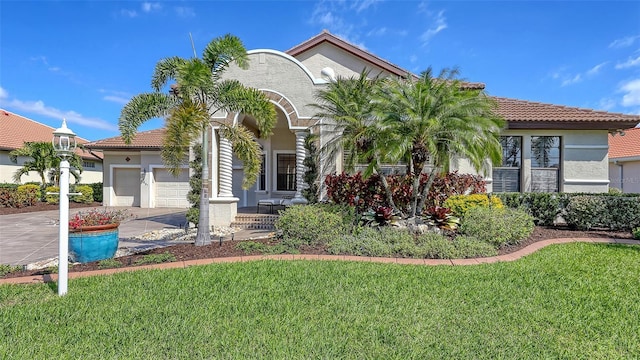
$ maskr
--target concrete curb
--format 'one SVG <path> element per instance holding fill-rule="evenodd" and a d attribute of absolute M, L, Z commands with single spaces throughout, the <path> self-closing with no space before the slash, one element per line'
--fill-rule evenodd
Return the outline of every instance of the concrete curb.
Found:
<path fill-rule="evenodd" d="M 539 241 L 513 253 L 485 258 L 443 260 L 443 259 L 384 258 L 341 255 L 312 255 L 304 254 L 294 255 L 290 254 L 276 255 L 261 255 L 215 258 L 204 259 L 120 268 L 80 272 L 69 272 L 69 279 L 93 276 L 105 275 L 142 270 L 186 268 L 193 266 L 205 265 L 219 263 L 246 262 L 264 260 L 282 260 L 289 261 L 294 260 L 351 261 L 385 263 L 393 263 L 406 265 L 449 266 L 462 266 L 514 261 L 550 245 L 579 242 L 636 245 L 640 245 L 640 241 L 627 239 L 585 238 L 562 238 Z M 0 285 L 7 284 L 48 283 L 57 281 L 57 274 L 46 274 L 23 277 L 0 279 Z"/>

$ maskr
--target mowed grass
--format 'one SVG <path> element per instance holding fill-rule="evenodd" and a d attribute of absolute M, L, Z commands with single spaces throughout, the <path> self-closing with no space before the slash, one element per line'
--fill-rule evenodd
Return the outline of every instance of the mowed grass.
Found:
<path fill-rule="evenodd" d="M 576 243 L 549 247 L 516 262 L 471 266 L 417 266 L 352 262 L 290 261 L 267 261 L 225 264 L 160 271 L 143 271 L 69 281 L 69 294 L 59 299 L 52 285 L 0 285 L 0 358 L 15 359 L 202 359 L 292 359 L 296 358 L 351 359 L 439 359 L 443 358 L 492 359 L 560 358 L 573 359 L 640 359 L 640 246 L 632 246 Z"/>

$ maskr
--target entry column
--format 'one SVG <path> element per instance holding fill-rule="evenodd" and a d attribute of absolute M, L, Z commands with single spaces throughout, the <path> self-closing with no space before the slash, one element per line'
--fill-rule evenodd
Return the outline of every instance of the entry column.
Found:
<path fill-rule="evenodd" d="M 306 157 L 305 140 L 308 133 L 305 130 L 295 131 L 296 139 L 296 193 L 293 199 L 292 198 L 292 203 L 297 204 L 305 204 L 308 202 L 302 194 L 302 190 L 308 186 L 304 181 L 304 174 L 305 170 L 304 161 Z"/>

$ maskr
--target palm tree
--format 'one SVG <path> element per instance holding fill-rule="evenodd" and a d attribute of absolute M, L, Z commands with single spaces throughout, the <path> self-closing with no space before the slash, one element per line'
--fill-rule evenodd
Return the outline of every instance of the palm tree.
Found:
<path fill-rule="evenodd" d="M 24 162 L 23 166 L 14 173 L 13 180 L 19 184 L 22 176 L 32 171 L 37 172 L 41 179 L 42 187 L 46 186 L 49 179 L 57 184 L 59 171 L 60 159 L 57 155 L 52 143 L 50 142 L 25 142 L 22 148 L 12 150 L 9 155 L 12 162 L 16 162 L 19 156 L 28 157 L 32 159 Z M 75 152 L 69 160 L 71 166 L 70 173 L 74 176 L 76 183 L 80 180 L 80 175 L 83 171 L 82 164 L 82 159 Z"/>
<path fill-rule="evenodd" d="M 154 92 L 136 95 L 123 108 L 119 121 L 119 126 L 122 136 L 126 143 L 130 143 L 135 136 L 138 127 L 144 122 L 153 118 L 163 117 L 166 121 L 166 133 L 161 154 L 163 161 L 174 175 L 179 175 L 181 164 L 186 164 L 190 145 L 202 138 L 202 185 L 198 229 L 195 244 L 199 246 L 210 243 L 209 224 L 209 207 L 208 182 L 209 174 L 207 154 L 208 142 L 208 128 L 212 124 L 211 115 L 219 111 L 232 112 L 242 112 L 255 118 L 260 136 L 265 138 L 271 135 L 273 127 L 277 119 L 275 109 L 266 96 L 259 90 L 243 86 L 240 82 L 233 80 L 224 80 L 220 77 L 232 62 L 245 69 L 249 66 L 246 50 L 240 39 L 228 34 L 212 40 L 206 47 L 201 58 L 196 57 L 189 59 L 174 57 L 162 59 L 156 64 L 151 83 Z M 220 128 L 220 134 L 232 143 L 233 152 L 245 165 L 243 188 L 248 188 L 255 182 L 260 171 L 261 151 L 253 133 L 242 125 L 230 125 L 220 122 L 215 122 Z M 174 81 L 169 92 L 161 92 L 170 82 Z"/>
<path fill-rule="evenodd" d="M 388 161 L 410 160 L 410 172 L 413 182 L 413 195 L 409 218 L 414 217 L 422 212 L 428 193 L 437 174 L 449 172 L 452 159 L 462 157 L 468 159 L 477 172 L 486 167 L 488 160 L 494 163 L 500 163 L 502 154 L 499 137 L 504 121 L 494 112 L 495 104 L 483 91 L 466 87 L 458 78 L 458 70 L 445 69 L 435 78 L 430 67 L 416 81 L 410 77 L 403 79 L 390 79 L 381 87 L 376 97 L 384 136 L 389 139 L 386 145 L 385 154 Z M 431 166 L 428 181 L 420 194 L 420 176 L 426 169 L 427 165 Z"/>

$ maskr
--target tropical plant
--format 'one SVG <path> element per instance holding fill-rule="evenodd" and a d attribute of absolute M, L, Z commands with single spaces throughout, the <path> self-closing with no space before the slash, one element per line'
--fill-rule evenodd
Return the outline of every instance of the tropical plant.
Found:
<path fill-rule="evenodd" d="M 16 149 L 10 152 L 9 156 L 12 162 L 16 162 L 19 156 L 32 158 L 24 162 L 21 168 L 16 171 L 13 176 L 13 180 L 17 183 L 19 183 L 23 175 L 27 175 L 32 171 L 36 172 L 40 177 L 41 181 L 41 186 L 44 187 L 50 180 L 56 184 L 58 183 L 59 175 L 60 158 L 57 155 L 51 142 L 25 142 L 22 148 Z M 74 153 L 69 159 L 70 169 L 70 173 L 75 179 L 76 183 L 80 181 L 80 175 L 83 171 L 82 164 L 82 160 L 78 154 Z"/>
<path fill-rule="evenodd" d="M 363 174 L 366 178 L 378 173 L 384 190 L 387 204 L 398 214 L 405 218 L 412 218 L 421 213 L 437 175 L 449 172 L 452 159 L 456 157 L 465 157 L 476 170 L 484 169 L 488 161 L 495 163 L 501 162 L 502 153 L 498 136 L 505 122 L 494 113 L 495 103 L 481 90 L 465 85 L 458 77 L 458 71 L 445 69 L 435 78 L 430 68 L 417 79 L 411 75 L 404 78 L 392 79 L 368 78 L 368 73 L 364 71 L 356 78 L 339 78 L 317 93 L 316 117 L 323 120 L 318 125 L 329 138 L 321 150 L 323 164 L 330 165 L 341 151 L 345 154 L 344 167 L 348 172 L 358 164 L 368 164 Z M 407 210 L 402 209 L 395 203 L 388 175 L 381 170 L 384 163 L 396 164 L 400 162 L 407 163 L 407 174 L 411 181 L 410 205 Z M 421 177 L 425 174 L 430 166 L 426 183 L 421 186 Z"/>
<path fill-rule="evenodd" d="M 413 179 L 412 203 L 407 217 L 411 218 L 421 213 L 436 175 L 449 172 L 452 160 L 456 157 L 465 157 L 477 171 L 484 169 L 489 161 L 495 164 L 501 161 L 502 153 L 499 138 L 504 122 L 495 112 L 495 103 L 481 90 L 467 86 L 458 79 L 458 69 L 445 69 L 435 78 L 430 67 L 416 80 L 409 76 L 405 79 L 389 79 L 376 95 L 377 109 L 383 136 L 378 138 L 385 140 L 377 142 L 379 159 L 393 163 L 403 160 L 408 160 L 408 172 Z M 427 170 L 430 165 L 429 177 L 424 188 L 420 191 L 420 175 Z"/>
<path fill-rule="evenodd" d="M 94 209 L 96 208 L 86 211 L 81 211 L 73 215 L 69 220 L 69 229 L 73 230 L 77 230 L 87 226 L 93 226 L 115 224 L 119 224 L 123 221 L 132 218 L 132 214 L 125 209 L 110 210 L 108 209 Z"/>
<path fill-rule="evenodd" d="M 123 108 L 119 121 L 119 127 L 124 141 L 129 144 L 136 135 L 137 128 L 147 120 L 160 117 L 165 118 L 166 133 L 161 154 L 163 161 L 174 175 L 179 174 L 181 165 L 187 162 L 189 147 L 196 141 L 202 141 L 202 181 L 198 227 L 195 243 L 198 247 L 210 243 L 209 226 L 209 173 L 207 153 L 208 149 L 208 131 L 211 125 L 219 127 L 220 135 L 231 142 L 233 152 L 244 163 L 244 173 L 243 188 L 249 188 L 256 180 L 260 170 L 262 152 L 255 138 L 254 133 L 241 124 L 229 124 L 219 121 L 213 121 L 211 115 L 217 112 L 240 112 L 255 117 L 260 137 L 269 137 L 277 119 L 275 109 L 264 93 L 257 89 L 245 87 L 239 81 L 222 79 L 223 72 L 233 63 L 245 70 L 248 66 L 247 52 L 240 39 L 232 35 L 228 34 L 212 40 L 206 47 L 201 58 L 196 57 L 189 59 L 174 57 L 162 59 L 156 64 L 151 83 L 154 92 L 136 95 Z M 163 92 L 172 81 L 169 92 Z"/>
<path fill-rule="evenodd" d="M 308 154 L 305 158 L 303 164 L 306 170 L 303 177 L 304 181 L 308 186 L 302 190 L 302 195 L 306 198 L 309 203 L 318 203 L 319 189 L 318 183 L 319 183 L 318 163 L 317 145 L 316 147 L 317 136 L 310 134 L 305 139 L 305 149 Z"/>

